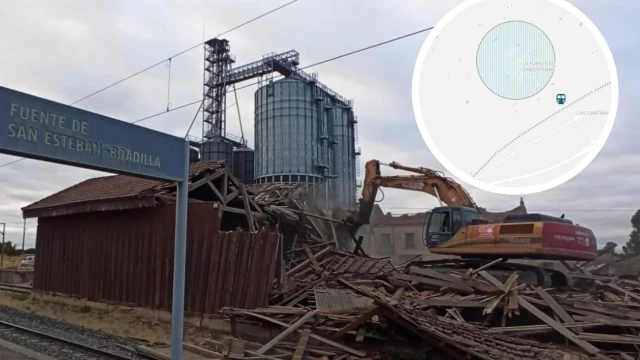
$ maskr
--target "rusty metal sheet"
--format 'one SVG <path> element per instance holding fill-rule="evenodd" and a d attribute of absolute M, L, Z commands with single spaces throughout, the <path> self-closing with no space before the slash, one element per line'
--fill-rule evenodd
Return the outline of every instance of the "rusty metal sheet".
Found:
<path fill-rule="evenodd" d="M 143 209 L 80 214 L 39 219 L 37 239 L 38 261 L 34 270 L 34 290 L 66 294 L 97 301 L 110 302 L 170 311 L 172 300 L 173 257 L 175 209 L 174 204 Z M 189 313 L 212 313 L 223 307 L 250 308 L 267 306 L 269 289 L 274 279 L 278 234 L 266 231 L 256 233 L 236 232 L 221 232 L 217 210 L 209 203 L 189 204 L 188 221 L 185 311 Z"/>

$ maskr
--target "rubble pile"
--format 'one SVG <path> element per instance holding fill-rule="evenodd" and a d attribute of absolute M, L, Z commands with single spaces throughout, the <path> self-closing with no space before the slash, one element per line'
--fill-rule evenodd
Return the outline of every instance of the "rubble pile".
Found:
<path fill-rule="evenodd" d="M 505 276 L 493 276 L 491 264 L 477 269 L 425 268 L 412 263 L 396 267 L 388 260 L 368 257 L 361 248 L 361 240 L 350 234 L 353 250 L 347 251 L 336 235 L 340 222 L 327 216 L 304 200 L 304 191 L 293 185 L 271 184 L 249 189 L 256 194 L 255 200 L 281 229 L 284 239 L 280 255 L 281 268 L 272 290 L 269 307 L 249 310 L 225 308 L 222 313 L 234 319 L 280 328 L 283 332 L 263 344 L 249 341 L 239 334 L 226 345 L 209 343 L 217 351 L 237 352 L 238 357 L 244 348 L 244 357 L 287 358 L 423 358 L 428 353 L 434 359 L 620 359 L 629 360 L 639 358 L 637 329 L 640 329 L 640 278 L 593 275 L 586 264 L 568 265 L 572 286 L 561 288 L 545 288 L 532 285 L 515 271 Z"/>

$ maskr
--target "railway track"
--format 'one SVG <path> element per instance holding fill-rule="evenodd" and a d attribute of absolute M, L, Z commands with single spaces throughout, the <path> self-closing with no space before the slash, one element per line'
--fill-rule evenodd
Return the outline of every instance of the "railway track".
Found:
<path fill-rule="evenodd" d="M 31 293 L 32 289 L 32 288 L 20 285 L 17 285 L 5 283 L 0 283 L 0 291 L 6 291 L 10 292 L 27 294 Z"/>
<path fill-rule="evenodd" d="M 0 321 L 0 338 L 5 340 L 42 353 L 57 359 L 74 360 L 132 360 L 140 357 L 130 356 L 114 353 L 107 350 L 93 347 L 28 328 L 18 325 L 3 321 Z M 133 355 L 135 351 L 131 350 Z M 46 348 L 46 351 L 41 350 Z"/>

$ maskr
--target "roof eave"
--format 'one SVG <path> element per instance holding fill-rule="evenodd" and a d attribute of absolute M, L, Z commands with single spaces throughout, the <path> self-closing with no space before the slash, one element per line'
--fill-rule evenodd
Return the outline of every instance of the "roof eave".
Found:
<path fill-rule="evenodd" d="M 33 218 L 48 217 L 68 215 L 83 213 L 122 210 L 126 210 L 156 206 L 156 194 L 150 194 L 145 196 L 136 196 L 98 201 L 75 203 L 52 207 L 47 207 L 23 209 L 23 218 Z"/>

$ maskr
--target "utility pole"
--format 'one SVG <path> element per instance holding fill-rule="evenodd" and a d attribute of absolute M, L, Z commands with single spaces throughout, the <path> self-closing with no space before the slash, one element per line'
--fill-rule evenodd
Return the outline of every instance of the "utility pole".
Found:
<path fill-rule="evenodd" d="M 5 239 L 6 227 L 6 223 L 1 223 L 0 224 L 2 224 L 2 229 L 3 229 L 1 233 L 2 235 L 2 251 L 0 255 L 0 269 L 2 269 L 3 265 L 4 254 L 5 250 Z"/>
<path fill-rule="evenodd" d="M 21 256 L 24 256 L 25 239 L 26 229 L 26 218 L 24 218 L 23 223 L 23 232 L 22 243 L 22 247 Z"/>

